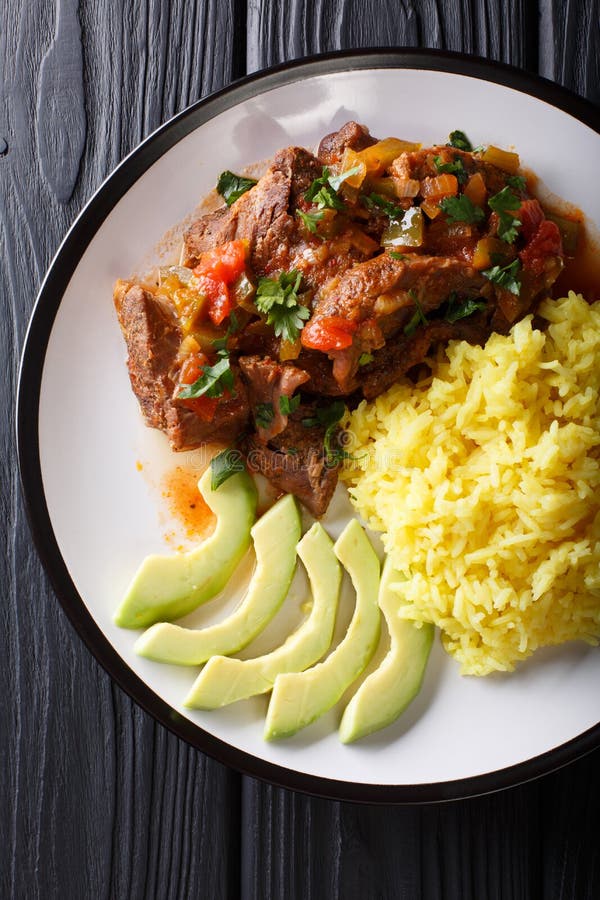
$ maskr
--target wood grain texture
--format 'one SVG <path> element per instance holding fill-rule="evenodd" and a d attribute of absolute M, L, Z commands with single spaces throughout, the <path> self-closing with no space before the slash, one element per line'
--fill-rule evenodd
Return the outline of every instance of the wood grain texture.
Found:
<path fill-rule="evenodd" d="M 445 2 L 426 0 L 415 2 L 392 0 L 297 0 L 281 4 L 266 0 L 250 0 L 248 10 L 247 67 L 251 71 L 283 61 L 315 53 L 351 48 L 415 46 L 438 48 L 471 53 L 529 68 L 535 68 L 537 61 L 537 30 L 535 6 L 524 0 L 493 0 Z"/>
<path fill-rule="evenodd" d="M 5 0 L 0 5 L 0 343 L 5 369 L 0 398 L 5 414 L 0 425 L 0 514 L 6 551 L 0 560 L 3 596 L 0 606 L 0 898 L 17 898 L 246 898 L 287 900 L 397 898 L 593 900 L 600 896 L 600 752 L 533 784 L 488 797 L 441 806 L 407 808 L 363 807 L 308 798 L 236 775 L 175 739 L 130 701 L 99 668 L 71 628 L 54 597 L 31 544 L 17 485 L 13 412 L 19 353 L 37 287 L 55 250 L 80 208 L 108 173 L 144 136 L 195 99 L 258 67 L 320 51 L 365 46 L 432 46 L 472 52 L 539 71 L 598 101 L 600 41 L 597 0 L 541 1 L 443 0 L 289 0 L 126 0 L 38 0 L 34 3 Z M 68 64 L 74 128 L 61 142 L 45 134 L 44 115 L 65 108 L 63 71 L 55 66 L 50 83 L 59 101 L 44 108 L 44 58 L 52 46 Z M 61 33 L 56 9 L 66 11 L 68 28 Z"/>
<path fill-rule="evenodd" d="M 230 81 L 237 73 L 233 61 L 233 6 L 227 0 L 129 3 L 83 2 L 76 9 L 83 49 L 83 68 L 69 67 L 69 97 L 84 97 L 86 139 L 52 145 L 37 140 L 36 108 L 49 112 L 37 120 L 38 128 L 54 128 L 65 103 L 60 59 L 50 79 L 42 62 L 49 47 L 58 48 L 62 60 L 74 58 L 78 48 L 65 45 L 52 0 L 23 4 L 11 1 L 0 4 L 0 139 L 7 143 L 0 161 L 0 303 L 0 337 L 4 374 L 0 386 L 3 415 L 0 430 L 1 515 L 6 551 L 0 562 L 4 597 L 0 607 L 0 760 L 0 897 L 5 898 L 172 898 L 237 896 L 239 880 L 239 776 L 182 744 L 133 704 L 98 667 L 68 623 L 50 589 L 33 549 L 19 496 L 15 455 L 13 409 L 20 348 L 36 291 L 55 250 L 80 208 L 119 160 L 153 129 L 192 101 Z M 60 92 L 46 111 L 47 89 Z M 68 11 L 72 17 L 76 5 L 69 0 Z"/>

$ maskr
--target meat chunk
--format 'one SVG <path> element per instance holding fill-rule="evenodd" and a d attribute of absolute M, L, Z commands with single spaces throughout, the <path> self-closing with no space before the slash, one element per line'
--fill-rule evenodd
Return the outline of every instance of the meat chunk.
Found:
<path fill-rule="evenodd" d="M 181 335 L 176 317 L 170 306 L 155 297 L 141 286 L 119 280 L 114 289 L 114 302 L 120 326 L 126 342 L 128 353 L 127 363 L 132 389 L 138 401 L 145 421 L 151 427 L 166 429 L 166 413 L 173 391 L 173 383 L 170 374 L 181 340 Z"/>
<path fill-rule="evenodd" d="M 461 161 L 468 176 L 479 172 L 482 176 L 489 194 L 494 194 L 500 191 L 506 184 L 507 174 L 495 166 L 484 162 L 471 152 L 463 151 L 447 146 L 436 146 L 425 149 L 402 153 L 394 162 L 390 168 L 391 173 L 395 176 L 402 179 L 413 179 L 421 181 L 425 178 L 438 176 L 439 170 L 436 159 L 441 165 Z"/>
<path fill-rule="evenodd" d="M 302 148 L 289 147 L 278 152 L 270 168 L 252 189 L 242 195 L 229 209 L 225 207 L 202 217 L 192 224 L 184 236 L 184 251 L 187 265 L 195 265 L 202 253 L 226 241 L 237 239 L 248 239 L 250 260 L 254 272 L 259 275 L 287 267 L 290 244 L 293 240 L 297 224 L 295 209 L 299 198 L 321 173 L 321 167 L 317 159 Z"/>
<path fill-rule="evenodd" d="M 168 304 L 140 285 L 117 281 L 114 293 L 114 302 L 128 352 L 128 367 L 132 389 L 139 403 L 146 424 L 164 430 L 174 450 L 190 449 L 212 441 L 229 441 L 238 435 L 249 419 L 249 409 L 246 389 L 238 370 L 234 369 L 234 389 L 231 396 L 220 401 L 213 419 L 209 422 L 202 419 L 177 398 L 178 353 L 181 341 L 181 333 L 174 312 Z"/>
<path fill-rule="evenodd" d="M 328 166 L 335 165 L 341 161 L 345 149 L 349 148 L 357 152 L 376 143 L 376 139 L 371 136 L 367 128 L 351 120 L 341 127 L 338 131 L 328 134 L 321 140 L 317 153 L 318 158 L 323 164 Z"/>
<path fill-rule="evenodd" d="M 250 469 L 263 475 L 279 490 L 294 494 L 316 518 L 321 517 L 326 511 L 337 484 L 339 464 L 329 461 L 324 450 L 324 429 L 317 427 L 306 428 L 301 421 L 310 410 L 304 409 L 288 421 L 286 429 L 268 444 L 263 444 L 255 437 L 249 438 L 245 448 Z"/>
<path fill-rule="evenodd" d="M 303 370 L 290 363 L 281 364 L 268 357 L 251 356 L 239 358 L 240 367 L 248 386 L 248 393 L 252 410 L 262 405 L 263 411 L 266 405 L 267 416 L 258 417 L 257 430 L 259 440 L 265 443 L 285 430 L 288 422 L 288 415 L 281 410 L 281 397 L 291 398 L 298 387 L 308 381 L 310 376 Z M 262 420 L 265 424 L 261 425 Z"/>

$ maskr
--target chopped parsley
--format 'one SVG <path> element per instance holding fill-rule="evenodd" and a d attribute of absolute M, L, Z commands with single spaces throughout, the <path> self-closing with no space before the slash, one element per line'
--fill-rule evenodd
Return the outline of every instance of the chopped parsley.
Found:
<path fill-rule="evenodd" d="M 473 146 L 465 133 L 459 130 L 455 130 L 450 133 L 448 145 L 457 149 L 468 152 L 473 152 Z"/>
<path fill-rule="evenodd" d="M 448 322 L 452 324 L 459 320 L 470 316 L 476 312 L 484 309 L 486 305 L 485 298 L 470 298 L 460 301 L 457 297 L 456 293 L 452 292 L 448 299 L 444 319 Z"/>
<path fill-rule="evenodd" d="M 520 277 L 521 266 L 520 261 L 517 259 L 505 266 L 496 265 L 489 269 L 484 270 L 482 274 L 494 283 L 517 295 L 520 295 L 521 283 Z"/>
<path fill-rule="evenodd" d="M 300 218 L 302 222 L 309 232 L 316 234 L 317 232 L 318 224 L 323 218 L 324 214 L 323 209 L 315 212 L 304 212 L 297 208 L 296 213 Z"/>
<path fill-rule="evenodd" d="M 521 201 L 517 195 L 513 192 L 509 186 L 505 186 L 501 191 L 489 198 L 488 204 L 493 211 L 497 213 L 499 218 L 497 234 L 499 238 L 507 243 L 513 243 L 518 235 L 518 230 L 522 221 L 513 214 L 520 209 Z"/>
<path fill-rule="evenodd" d="M 229 170 L 225 170 L 219 177 L 216 187 L 217 191 L 224 199 L 227 205 L 230 206 L 242 195 L 256 185 L 257 181 L 255 179 L 239 176 Z"/>
<path fill-rule="evenodd" d="M 388 255 L 392 258 L 396 260 L 403 261 L 407 259 L 407 255 L 396 251 L 389 251 Z"/>
<path fill-rule="evenodd" d="M 219 357 L 224 357 L 228 355 L 227 344 L 229 337 L 234 334 L 239 330 L 239 323 L 235 311 L 232 310 L 229 315 L 229 323 L 225 335 L 221 338 L 216 339 L 212 342 L 212 346 Z"/>
<path fill-rule="evenodd" d="M 268 429 L 275 416 L 273 405 L 267 402 L 268 403 L 260 403 L 256 405 L 254 412 L 255 423 L 259 428 Z"/>
<path fill-rule="evenodd" d="M 288 415 L 294 412 L 298 407 L 301 399 L 299 395 L 293 396 L 282 394 L 279 399 L 279 404 L 280 412 L 284 415 Z"/>
<path fill-rule="evenodd" d="M 320 426 L 329 427 L 337 424 L 344 414 L 346 406 L 343 400 L 335 400 L 328 406 L 316 407 L 314 416 L 302 419 L 302 424 L 306 427 Z"/>
<path fill-rule="evenodd" d="M 343 200 L 339 197 L 338 192 L 342 184 L 346 179 L 359 172 L 360 168 L 357 166 L 347 170 L 336 176 L 331 174 L 329 168 L 325 166 L 320 177 L 314 180 L 304 195 L 304 199 L 317 205 L 318 209 L 323 209 L 328 208 L 340 211 L 344 211 L 345 207 Z"/>
<path fill-rule="evenodd" d="M 244 471 L 245 466 L 240 451 L 230 448 L 224 450 L 211 459 L 211 488 L 214 492 L 227 480 L 234 474 Z"/>
<path fill-rule="evenodd" d="M 267 317 L 267 324 L 272 325 L 276 336 L 291 343 L 296 340 L 310 314 L 308 309 L 300 304 L 298 298 L 298 292 L 302 278 L 302 274 L 296 270 L 281 273 L 278 278 L 271 278 L 261 277 L 258 283 L 255 300 L 256 308 Z"/>
<path fill-rule="evenodd" d="M 369 195 L 361 194 L 361 201 L 365 207 L 371 210 L 378 209 L 384 212 L 391 220 L 398 221 L 404 217 L 405 210 L 379 194 L 373 192 Z"/>
<path fill-rule="evenodd" d="M 476 224 L 482 222 L 485 217 L 484 211 L 479 207 L 473 204 L 471 200 L 466 195 L 462 194 L 456 197 L 447 197 L 440 200 L 439 205 L 442 210 L 448 217 L 451 222 L 465 222 L 469 224 Z"/>
<path fill-rule="evenodd" d="M 456 176 L 459 183 L 465 183 L 468 178 L 468 174 L 464 166 L 462 159 L 456 157 L 452 162 L 443 163 L 440 155 L 434 157 L 434 162 L 436 170 L 440 175 L 445 173 L 452 174 Z"/>
<path fill-rule="evenodd" d="M 417 296 L 415 292 L 411 290 L 409 292 L 415 304 L 415 312 L 407 324 L 404 328 L 404 334 L 408 336 L 412 336 L 420 324 L 427 325 L 428 321 Z"/>
<path fill-rule="evenodd" d="M 360 354 L 358 361 L 358 366 L 364 366 L 369 364 L 374 361 L 374 357 L 372 353 L 364 352 Z"/>
<path fill-rule="evenodd" d="M 212 366 L 205 366 L 202 373 L 194 383 L 182 386 L 177 396 L 182 399 L 194 399 L 204 395 L 213 398 L 221 397 L 225 390 L 233 390 L 234 378 L 230 365 L 229 357 L 227 355 L 222 357 Z"/>
<path fill-rule="evenodd" d="M 527 186 L 526 177 L 519 175 L 511 175 L 506 178 L 507 184 L 516 190 L 521 191 L 525 191 Z"/>

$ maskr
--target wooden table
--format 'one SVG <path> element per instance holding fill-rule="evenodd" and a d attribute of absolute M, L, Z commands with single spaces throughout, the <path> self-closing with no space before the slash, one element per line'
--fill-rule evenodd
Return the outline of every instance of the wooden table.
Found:
<path fill-rule="evenodd" d="M 194 100 L 258 68 L 312 53 L 344 48 L 411 45 L 459 50 L 511 63 L 554 79 L 600 104 L 600 7 L 597 1 L 403 0 L 148 0 L 3 0 L 0 12 L 1 82 L 0 144 L 2 407 L 1 517 L 6 551 L 2 559 L 0 722 L 0 897 L 5 898 L 222 898 L 450 898 L 480 900 L 488 898 L 598 898 L 600 894 L 600 751 L 535 782 L 480 799 L 422 807 L 370 807 L 313 799 L 246 778 L 195 751 L 163 729 L 129 700 L 97 665 L 67 621 L 48 584 L 33 547 L 20 498 L 13 435 L 13 410 L 20 348 L 38 285 L 63 235 L 88 198 L 114 166 L 153 129 Z"/>

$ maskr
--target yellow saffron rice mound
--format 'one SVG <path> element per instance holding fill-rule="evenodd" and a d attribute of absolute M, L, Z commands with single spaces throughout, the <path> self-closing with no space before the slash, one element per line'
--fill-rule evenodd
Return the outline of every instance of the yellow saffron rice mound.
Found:
<path fill-rule="evenodd" d="M 356 508 L 373 529 L 381 532 L 387 553 L 408 579 L 401 586 L 403 617 L 435 623 L 441 629 L 444 646 L 460 663 L 463 674 L 483 675 L 495 670 L 508 670 L 539 647 L 579 639 L 597 644 L 600 632 L 600 303 L 590 305 L 572 291 L 567 298 L 544 302 L 538 314 L 549 323 L 542 331 L 533 327 L 531 315 L 514 326 L 508 336 L 492 335 L 483 348 L 455 340 L 432 361 L 432 375 L 416 384 L 405 379 L 372 402 L 362 402 L 349 418 L 348 428 L 354 440 L 353 457 L 342 473 Z"/>

